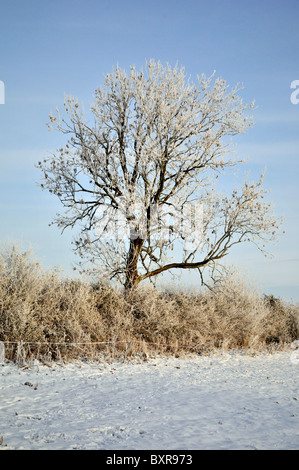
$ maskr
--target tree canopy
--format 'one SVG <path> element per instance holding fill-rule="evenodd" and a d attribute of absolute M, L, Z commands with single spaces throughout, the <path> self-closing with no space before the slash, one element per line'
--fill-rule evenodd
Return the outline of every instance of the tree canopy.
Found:
<path fill-rule="evenodd" d="M 118 67 L 106 76 L 105 83 L 96 90 L 94 100 L 87 113 L 74 97 L 65 97 L 63 113 L 56 107 L 56 115 L 50 114 L 49 129 L 54 128 L 66 136 L 66 143 L 37 164 L 44 176 L 40 186 L 60 198 L 64 212 L 56 215 L 53 222 L 64 231 L 68 227 L 79 227 L 80 233 L 74 240 L 74 251 L 81 257 L 82 267 L 94 268 L 113 279 L 117 279 L 127 288 L 135 287 L 144 279 L 154 279 L 162 272 L 183 269 L 197 269 L 204 283 L 203 270 L 207 268 L 214 270 L 234 245 L 243 242 L 253 242 L 264 252 L 266 242 L 275 240 L 280 223 L 273 213 L 270 203 L 266 201 L 262 174 L 258 182 L 246 182 L 228 194 L 222 194 L 217 188 L 218 177 L 225 177 L 225 170 L 242 164 L 243 160 L 234 160 L 232 149 L 232 137 L 247 131 L 254 123 L 247 113 L 255 104 L 245 105 L 239 94 L 243 86 L 238 85 L 231 89 L 221 77 L 200 75 L 194 84 L 186 75 L 184 67 L 164 65 L 151 59 L 140 72 L 133 67 L 127 72 Z M 178 252 L 170 248 L 182 241 L 180 259 L 172 259 L 170 255 Z"/>

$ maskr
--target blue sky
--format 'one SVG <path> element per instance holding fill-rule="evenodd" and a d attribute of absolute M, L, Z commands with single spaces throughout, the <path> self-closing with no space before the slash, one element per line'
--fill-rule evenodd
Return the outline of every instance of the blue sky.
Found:
<path fill-rule="evenodd" d="M 74 95 L 87 105 L 92 101 L 94 90 L 103 83 L 104 76 L 117 64 L 125 69 L 134 64 L 138 68 L 144 65 L 145 59 L 153 58 L 173 65 L 178 61 L 195 80 L 198 73 L 211 74 L 214 70 L 232 86 L 239 82 L 244 84 L 242 95 L 246 103 L 255 99 L 258 107 L 254 113 L 255 127 L 236 140 L 239 157 L 250 158 L 245 168 L 255 180 L 266 166 L 265 186 L 272 190 L 271 197 L 277 214 L 285 217 L 285 236 L 271 250 L 275 258 L 267 259 L 254 247 L 244 245 L 231 252 L 228 262 L 235 265 L 264 292 L 299 301 L 299 191 L 298 187 L 299 153 L 299 106 L 291 103 L 291 82 L 299 79 L 299 0 L 175 0 L 128 1 L 80 0 L 23 1 L 0 0 L 0 79 L 5 85 L 5 104 L 0 104 L 0 242 L 14 241 L 31 246 L 46 268 L 59 265 L 70 275 L 74 261 L 71 246 L 72 232 L 61 234 L 56 228 L 47 226 L 60 207 L 55 198 L 41 191 L 35 182 L 40 176 L 33 164 L 62 143 L 62 135 L 47 130 L 48 114 L 63 103 L 65 93 Z M 188 285 L 199 281 L 193 272 L 183 278 Z"/>

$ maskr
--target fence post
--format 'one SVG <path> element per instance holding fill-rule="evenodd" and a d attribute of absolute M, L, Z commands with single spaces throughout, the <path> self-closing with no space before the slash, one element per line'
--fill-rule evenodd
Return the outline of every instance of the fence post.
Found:
<path fill-rule="evenodd" d="M 4 342 L 0 341 L 0 364 L 4 364 L 5 362 L 5 347 Z"/>

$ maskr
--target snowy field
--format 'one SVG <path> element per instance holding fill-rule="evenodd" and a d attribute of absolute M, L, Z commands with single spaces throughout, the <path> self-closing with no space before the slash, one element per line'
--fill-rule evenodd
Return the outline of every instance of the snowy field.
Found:
<path fill-rule="evenodd" d="M 0 449 L 50 450 L 85 449 L 131 450 L 154 449 L 177 450 L 216 449 L 279 449 L 294 450 L 299 448 L 299 402 L 298 381 L 299 361 L 292 359 L 292 351 L 250 356 L 240 352 L 215 354 L 208 357 L 198 356 L 185 359 L 167 358 L 151 358 L 148 362 L 112 363 L 78 363 L 48 366 L 36 363 L 29 369 L 21 369 L 10 363 L 0 364 Z"/>

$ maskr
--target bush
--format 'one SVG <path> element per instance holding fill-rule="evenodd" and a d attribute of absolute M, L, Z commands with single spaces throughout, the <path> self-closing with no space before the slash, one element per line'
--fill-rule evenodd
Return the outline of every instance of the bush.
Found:
<path fill-rule="evenodd" d="M 31 252 L 22 252 L 19 248 L 14 246 L 10 251 L 6 250 L 0 254 L 0 340 L 6 342 L 6 348 L 10 357 L 15 357 L 17 350 L 17 343 L 22 342 L 26 350 L 26 355 L 51 358 L 64 357 L 75 357 L 81 349 L 71 343 L 86 343 L 105 338 L 104 324 L 98 312 L 93 291 L 90 285 L 79 281 L 69 280 L 60 280 L 60 272 L 54 271 L 44 273 L 39 263 L 35 261 Z"/>
<path fill-rule="evenodd" d="M 45 273 L 30 252 L 24 252 L 15 246 L 0 252 L 0 341 L 5 342 L 7 359 L 28 358 L 69 360 L 76 358 L 118 355 L 127 356 L 166 353 L 170 354 L 205 353 L 221 348 L 227 349 L 238 348 L 262 349 L 272 347 L 283 347 L 298 338 L 299 323 L 298 306 L 288 304 L 272 296 L 260 297 L 252 288 L 236 277 L 227 276 L 214 292 L 161 291 L 148 287 L 142 287 L 131 297 L 107 284 L 93 285 L 87 281 L 66 279 L 62 281 L 60 273 L 54 270 Z"/>

